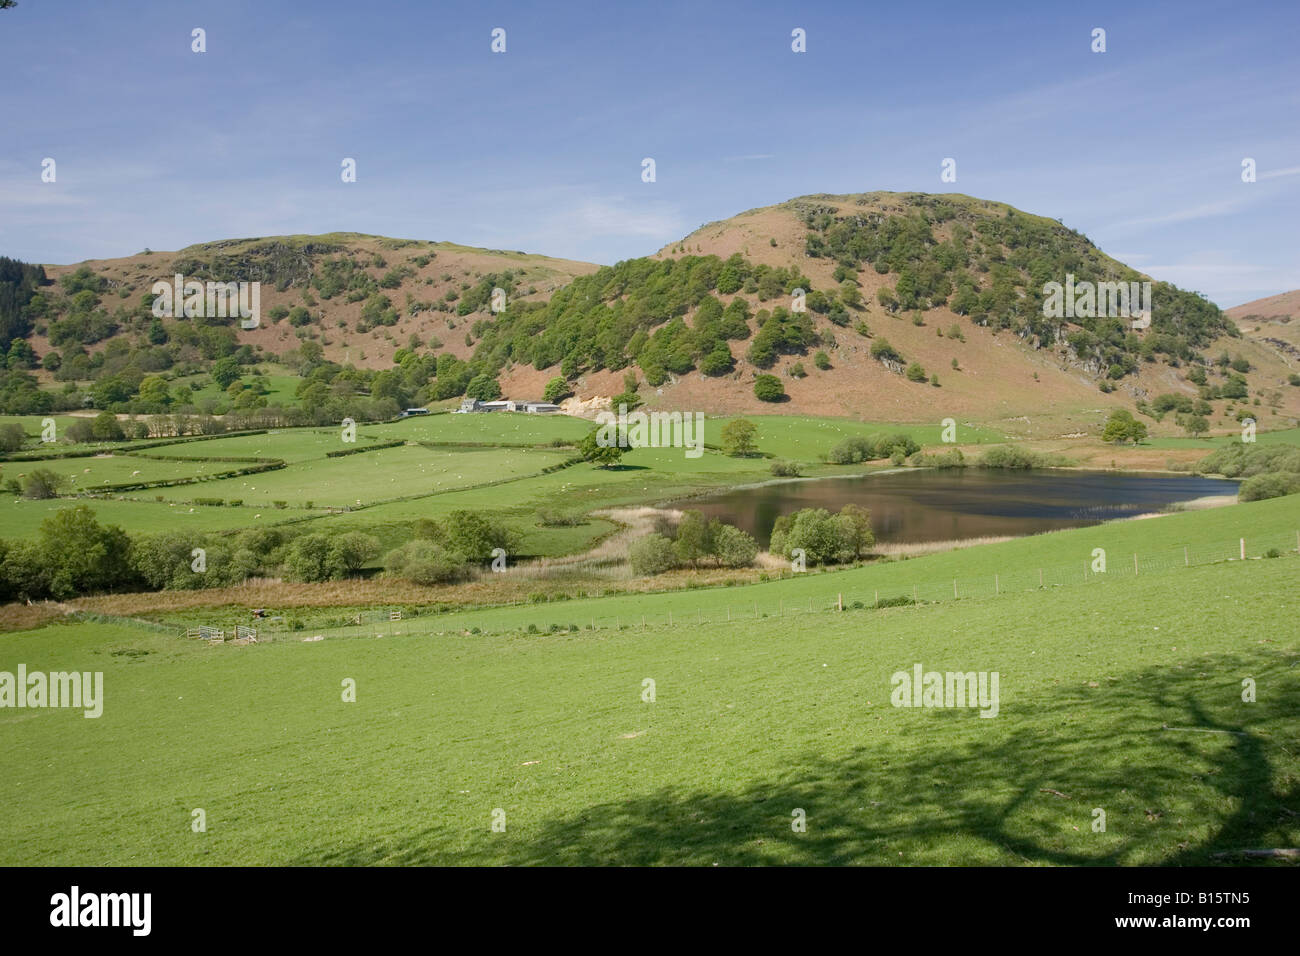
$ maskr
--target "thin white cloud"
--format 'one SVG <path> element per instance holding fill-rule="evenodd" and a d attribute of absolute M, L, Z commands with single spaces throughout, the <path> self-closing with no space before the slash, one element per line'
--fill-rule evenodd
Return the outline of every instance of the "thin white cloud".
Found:
<path fill-rule="evenodd" d="M 1243 195 L 1242 197 L 1200 204 L 1156 215 L 1122 220 L 1104 228 L 1110 230 L 1183 222 L 1231 214 L 1237 211 L 1251 201 L 1251 197 Z"/>

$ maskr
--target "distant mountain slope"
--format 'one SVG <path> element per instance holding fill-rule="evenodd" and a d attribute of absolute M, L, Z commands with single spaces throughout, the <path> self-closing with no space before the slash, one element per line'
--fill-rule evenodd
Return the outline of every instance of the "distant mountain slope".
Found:
<path fill-rule="evenodd" d="M 1148 281 L 1060 222 L 961 194 L 877 193 L 802 196 L 709 224 L 649 256 L 604 266 L 515 252 L 347 233 L 226 240 L 108 260 L 34 269 L 11 261 L 0 276 L 0 332 L 13 339 L 0 385 L 1 410 L 28 412 L 86 406 L 145 415 L 196 407 L 201 413 L 297 402 L 318 420 L 338 415 L 354 396 L 395 403 L 447 401 L 463 393 L 531 398 L 573 396 L 588 410 L 618 398 L 655 407 L 723 413 L 779 412 L 899 420 L 961 419 L 994 422 L 1026 436 L 1095 432 L 1114 406 L 1208 417 L 1211 427 L 1230 427 L 1246 409 L 1280 426 L 1300 416 L 1300 389 L 1287 384 L 1298 367 L 1294 355 L 1267 338 L 1296 344 L 1290 320 L 1270 320 L 1277 337 L 1254 333 L 1254 321 L 1235 321 L 1201 296 L 1152 280 L 1153 322 L 1141 329 L 1124 317 L 1055 317 L 1045 306 L 1045 283 Z M 234 318 L 154 318 L 151 285 L 179 273 L 199 281 L 261 282 L 261 326 L 245 331 Z M 755 394 L 758 375 L 774 375 L 785 396 L 773 404 Z M 505 310 L 491 309 L 492 289 L 506 290 Z M 1175 431 L 1173 415 L 1156 430 Z"/>
<path fill-rule="evenodd" d="M 59 316 L 48 323 L 46 334 L 32 338 L 37 352 L 98 338 L 98 330 L 113 326 L 103 340 L 140 330 L 150 311 L 143 305 L 155 280 L 171 280 L 176 273 L 202 281 L 260 281 L 262 326 L 252 331 L 238 330 L 239 341 L 278 355 L 310 337 L 322 344 L 326 358 L 367 368 L 391 367 L 394 352 L 415 336 L 426 346 L 435 338 L 439 349 L 463 355 L 465 316 L 485 305 L 487 292 L 498 283 L 522 299 L 542 299 L 574 277 L 595 271 L 597 265 L 512 251 L 479 249 L 451 243 L 396 239 L 352 233 L 223 240 L 191 246 L 175 252 L 148 251 L 127 257 L 45 268 L 55 282 L 86 268 L 105 280 L 101 323 L 70 323 L 61 328 Z M 461 308 L 467 298 L 472 300 L 473 309 Z M 275 316 L 296 309 L 306 309 L 293 315 Z M 50 298 L 57 301 L 57 285 Z"/>
<path fill-rule="evenodd" d="M 1243 304 L 1227 310 L 1227 314 L 1236 322 L 1244 335 L 1273 351 L 1296 372 L 1300 372 L 1300 290 L 1293 290 Z"/>
<path fill-rule="evenodd" d="M 502 380 L 533 388 L 559 370 L 582 398 L 623 392 L 629 368 L 639 377 L 641 397 L 653 406 L 744 412 L 767 410 L 888 418 L 968 417 L 1019 421 L 1027 432 L 1067 433 L 1096 425 L 1110 409 L 1174 394 L 1190 399 L 1240 391 L 1233 375 L 1268 388 L 1282 415 L 1300 413 L 1297 395 L 1285 388 L 1285 369 L 1269 351 L 1239 337 L 1233 323 L 1211 302 L 1167 284 L 1153 281 L 1154 319 L 1150 329 L 1133 330 L 1125 319 L 1047 320 L 1043 314 L 1043 284 L 1048 281 L 1142 281 L 1148 278 L 1101 252 L 1082 235 L 1051 220 L 967 195 L 877 193 L 804 196 L 706 225 L 651 257 L 673 272 L 647 272 L 636 260 L 580 280 L 533 316 L 502 316 L 479 355 L 494 355 L 508 370 Z M 772 406 L 754 397 L 754 376 L 776 373 L 789 400 Z M 726 331 L 727 317 L 737 299 L 745 303 L 747 328 L 741 336 Z M 812 290 L 803 318 L 788 313 L 793 285 Z M 1225 352 L 1250 366 L 1244 374 L 1214 362 Z M 1187 379 L 1191 366 L 1207 363 L 1204 387 Z M 776 348 L 755 349 L 770 322 Z M 1214 425 L 1225 425 L 1231 398 L 1216 407 Z M 903 373 L 913 362 L 924 370 L 925 380 L 911 381 Z"/>

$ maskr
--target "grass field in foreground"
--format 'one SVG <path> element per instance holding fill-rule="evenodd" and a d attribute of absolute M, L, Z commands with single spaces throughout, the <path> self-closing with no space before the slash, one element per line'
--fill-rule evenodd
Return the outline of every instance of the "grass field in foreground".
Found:
<path fill-rule="evenodd" d="M 662 863 L 1077 864 L 1195 864 L 1220 862 L 1214 852 L 1300 844 L 1300 641 L 1295 630 L 1297 558 L 1209 566 L 1085 588 L 801 619 L 555 635 L 399 637 L 218 648 L 121 626 L 61 625 L 0 637 L 0 670 L 103 670 L 104 716 L 91 720 L 71 710 L 0 710 L 0 864 Z M 891 675 L 917 663 L 927 670 L 999 671 L 999 715 L 985 720 L 975 711 L 891 707 Z M 1242 703 L 1242 681 L 1256 681 L 1258 702 Z M 206 813 L 207 833 L 191 832 L 192 810 Z M 342 681 L 356 680 L 356 703 L 341 701 Z M 797 808 L 807 812 L 807 833 L 790 828 Z M 1093 832 L 1094 807 L 1106 812 L 1106 832 Z M 496 808 L 506 812 L 506 832 L 490 829 Z M 656 682 L 654 703 L 641 700 L 646 677 Z"/>

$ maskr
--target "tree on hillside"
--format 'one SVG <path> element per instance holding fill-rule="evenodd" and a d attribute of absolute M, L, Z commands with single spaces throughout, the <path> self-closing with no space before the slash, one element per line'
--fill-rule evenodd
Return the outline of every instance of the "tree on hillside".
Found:
<path fill-rule="evenodd" d="M 549 403 L 556 403 L 562 399 L 571 396 L 573 392 L 567 380 L 561 376 L 556 376 L 549 380 L 543 392 L 543 400 Z"/>
<path fill-rule="evenodd" d="M 465 389 L 465 395 L 470 398 L 476 398 L 482 401 L 494 401 L 500 398 L 502 393 L 498 380 L 487 373 L 481 373 L 470 380 Z"/>
<path fill-rule="evenodd" d="M 745 419 L 736 419 L 724 425 L 721 435 L 724 453 L 733 457 L 747 457 L 753 454 L 756 450 L 755 438 L 757 429 L 753 423 Z"/>
<path fill-rule="evenodd" d="M 762 401 L 771 402 L 779 401 L 785 397 L 783 385 L 777 376 L 769 374 L 756 376 L 754 383 L 754 395 Z"/>
<path fill-rule="evenodd" d="M 1131 413 L 1123 409 L 1117 409 L 1112 413 L 1103 430 L 1102 440 L 1109 443 L 1123 443 L 1130 440 L 1136 444 L 1146 439 L 1147 435 L 1147 425 L 1134 419 Z"/>
<path fill-rule="evenodd" d="M 1198 437 L 1209 431 L 1209 422 L 1204 416 L 1195 414 L 1178 415 L 1177 422 L 1185 429 L 1189 436 Z"/>
<path fill-rule="evenodd" d="M 234 356 L 226 356 L 214 361 L 210 373 L 213 379 L 222 390 L 226 389 L 241 376 L 240 364 Z"/>

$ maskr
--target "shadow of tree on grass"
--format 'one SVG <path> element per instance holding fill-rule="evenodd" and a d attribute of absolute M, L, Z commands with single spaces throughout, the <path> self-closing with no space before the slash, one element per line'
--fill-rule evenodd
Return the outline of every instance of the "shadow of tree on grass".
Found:
<path fill-rule="evenodd" d="M 496 835 L 480 820 L 470 835 L 463 825 L 444 825 L 415 831 L 398 840 L 308 850 L 292 863 L 315 865 L 417 864 L 614 865 L 904 864 L 1161 865 L 1241 864 L 1245 860 L 1215 858 L 1214 853 L 1300 844 L 1300 671 L 1280 655 L 1266 664 L 1223 655 L 1183 669 L 1150 669 L 1099 688 L 1053 688 L 1034 699 L 1031 719 L 1020 719 L 1003 704 L 1002 717 L 986 721 L 974 711 L 917 711 L 918 724 L 839 757 L 807 753 L 776 779 L 754 781 L 738 790 L 710 793 L 665 784 L 629 800 L 599 804 Z M 1263 690 L 1260 703 L 1241 702 L 1239 678 L 1250 674 Z M 1091 832 L 1095 807 L 1106 810 L 1106 833 Z M 792 831 L 792 811 L 806 811 L 807 832 Z"/>

